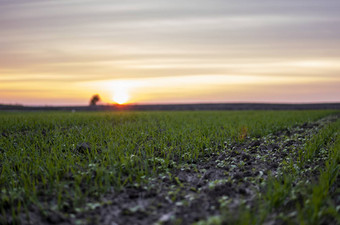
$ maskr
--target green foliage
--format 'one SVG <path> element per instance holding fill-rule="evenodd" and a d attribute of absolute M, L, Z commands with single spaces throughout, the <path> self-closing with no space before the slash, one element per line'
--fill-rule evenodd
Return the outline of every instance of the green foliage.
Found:
<path fill-rule="evenodd" d="M 323 147 L 327 145 L 334 137 L 333 135 L 336 131 L 336 126 L 332 125 L 328 125 L 328 127 L 324 129 L 323 129 L 308 142 L 307 143 L 305 147 L 299 151 L 300 159 L 300 166 L 301 166 L 307 162 L 305 161 L 307 161 L 315 157 Z"/>
<path fill-rule="evenodd" d="M 324 166 L 320 173 L 317 182 L 310 183 L 300 179 L 301 171 L 295 169 L 292 165 L 288 166 L 286 172 L 282 177 L 267 179 L 266 189 L 260 200 L 262 209 L 258 210 L 268 209 L 268 211 L 278 210 L 291 212 L 289 215 L 281 213 L 281 219 L 289 221 L 291 223 L 315 225 L 320 224 L 326 219 L 336 221 L 340 223 L 339 211 L 334 204 L 330 195 L 330 191 L 339 174 L 340 148 L 340 120 L 324 128 L 316 135 L 309 140 L 304 148 L 300 150 L 298 164 L 302 167 L 309 162 L 317 160 L 324 159 Z M 326 159 L 322 158 L 323 154 L 321 150 L 325 148 L 329 151 Z M 291 206 L 285 209 L 288 201 L 292 205 L 295 201 L 295 208 Z M 300 201 L 297 200 L 296 195 L 299 194 Z"/>
<path fill-rule="evenodd" d="M 307 141 L 305 146 L 296 153 L 294 152 L 290 153 L 289 158 L 295 158 L 294 160 L 286 161 L 282 163 L 284 173 L 276 177 L 271 176 L 265 181 L 263 190 L 259 192 L 258 199 L 253 204 L 254 206 L 250 208 L 243 204 L 238 207 L 236 211 L 228 212 L 228 208 L 225 204 L 221 215 L 202 221 L 196 224 L 261 224 L 266 223 L 270 224 L 275 223 L 299 224 L 307 225 L 326 224 L 340 224 L 340 206 L 335 204 L 331 190 L 339 192 L 337 184 L 340 173 L 340 120 L 328 125 L 319 131 L 318 134 L 312 137 Z M 310 172 L 309 166 L 312 162 L 322 164 L 317 181 L 309 182 L 304 175 L 305 171 Z M 303 168 L 307 166 L 307 171 Z"/>
<path fill-rule="evenodd" d="M 304 202 L 304 207 L 299 207 L 299 224 L 320 224 L 323 217 L 328 216 L 335 219 L 340 224 L 340 218 L 339 213 L 331 201 L 330 190 L 339 175 L 339 171 L 340 167 L 339 165 L 340 157 L 340 121 L 338 121 L 325 129 L 322 133 L 326 133 L 331 136 L 322 135 L 326 139 L 334 138 L 335 142 L 331 146 L 329 150 L 329 155 L 327 160 L 325 163 L 325 167 L 320 173 L 318 182 L 313 185 L 309 186 L 309 194 L 306 198 Z M 315 143 L 314 140 L 311 142 Z M 323 146 L 319 146 L 320 148 Z"/>
<path fill-rule="evenodd" d="M 267 188 L 264 195 L 264 200 L 268 203 L 269 209 L 270 210 L 280 207 L 289 196 L 291 192 L 292 184 L 293 182 L 292 177 L 287 174 L 282 177 L 278 178 L 269 178 L 267 182 Z"/>
<path fill-rule="evenodd" d="M 214 112 L 83 112 L 79 113 L 55 112 L 8 113 L 0 112 L 0 207 L 1 211 L 11 208 L 14 214 L 31 202 L 37 202 L 43 198 L 43 204 L 51 204 L 56 208 L 64 210 L 86 206 L 86 197 L 98 197 L 113 188 L 120 189 L 130 185 L 140 184 L 146 181 L 145 177 L 168 171 L 179 163 L 196 161 L 199 157 L 222 150 L 225 143 L 242 141 L 248 137 L 261 136 L 305 122 L 314 120 L 334 112 L 330 111 L 226 111 Z M 90 147 L 79 148 L 84 143 Z"/>

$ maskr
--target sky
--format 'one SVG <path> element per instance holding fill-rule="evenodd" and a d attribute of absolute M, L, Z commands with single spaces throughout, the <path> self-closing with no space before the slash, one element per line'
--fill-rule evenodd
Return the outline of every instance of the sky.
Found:
<path fill-rule="evenodd" d="M 0 104 L 47 105 L 87 105 L 92 95 L 100 94 L 103 105 L 123 100 L 135 104 L 204 103 L 253 102 L 286 103 L 340 102 L 340 0 L 305 0 L 293 1 L 271 0 L 152 0 L 124 0 L 119 1 L 111 0 L 0 0 Z"/>

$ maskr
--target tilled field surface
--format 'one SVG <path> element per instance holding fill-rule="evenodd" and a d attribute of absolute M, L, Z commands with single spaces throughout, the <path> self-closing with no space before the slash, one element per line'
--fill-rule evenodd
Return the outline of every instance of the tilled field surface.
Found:
<path fill-rule="evenodd" d="M 21 215 L 22 224 L 103 224 L 112 225 L 135 224 L 145 225 L 154 224 L 190 224 L 194 223 L 201 224 L 229 224 L 239 220 L 243 211 L 257 208 L 261 194 L 266 190 L 266 183 L 268 179 L 273 179 L 284 176 L 287 171 L 285 167 L 289 165 L 293 168 L 298 167 L 299 149 L 305 148 L 306 142 L 314 136 L 324 127 L 337 120 L 337 116 L 330 116 L 311 123 L 307 123 L 277 132 L 263 137 L 253 138 L 245 138 L 243 142 L 237 144 L 226 142 L 221 151 L 214 154 L 209 154 L 195 162 L 178 165 L 174 161 L 172 168 L 156 177 L 145 178 L 145 184 L 128 187 L 119 192 L 114 192 L 96 201 L 92 199 L 86 208 L 78 210 L 70 209 L 65 209 L 65 212 L 46 210 L 43 216 L 36 207 L 31 207 L 29 215 Z M 327 156 L 327 148 L 324 148 L 318 155 L 315 160 L 306 163 L 299 173 L 299 177 L 293 182 L 293 186 L 297 185 L 302 182 L 311 183 L 316 180 Z M 302 201 L 300 196 L 284 199 L 282 206 L 272 210 L 263 223 L 270 224 L 284 224 L 283 215 L 287 217 L 296 217 L 296 213 L 290 208 Z M 332 187 L 335 204 L 339 205 L 339 178 Z M 222 213 L 226 222 L 220 222 Z M 326 218 L 327 223 L 336 223 Z M 26 221 L 27 216 L 31 217 L 30 221 Z"/>

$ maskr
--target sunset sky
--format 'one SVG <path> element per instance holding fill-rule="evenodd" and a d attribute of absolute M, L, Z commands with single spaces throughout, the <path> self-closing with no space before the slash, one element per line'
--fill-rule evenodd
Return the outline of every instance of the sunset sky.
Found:
<path fill-rule="evenodd" d="M 340 102 L 340 0 L 301 0 L 297 1 L 267 0 L 186 0 L 122 1 L 86 0 L 0 0 L 0 104 L 49 105 L 87 105 L 93 94 L 100 94 L 104 104 L 113 102 L 113 98 L 128 97 L 128 102 L 138 104 L 174 103 L 259 102 L 301 103 L 318 102 Z"/>

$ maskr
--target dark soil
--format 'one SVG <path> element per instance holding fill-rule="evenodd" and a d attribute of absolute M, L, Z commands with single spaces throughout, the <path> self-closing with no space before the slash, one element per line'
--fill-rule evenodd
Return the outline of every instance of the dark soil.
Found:
<path fill-rule="evenodd" d="M 285 172 L 282 170 L 284 163 L 295 162 L 297 156 L 297 152 L 310 137 L 325 125 L 337 119 L 333 117 L 328 117 L 315 122 L 301 125 L 259 138 L 247 138 L 240 144 L 226 143 L 222 151 L 208 155 L 195 162 L 179 165 L 169 173 L 165 173 L 153 178 L 149 178 L 144 186 L 128 187 L 119 192 L 108 194 L 99 201 L 92 201 L 90 209 L 79 212 L 58 212 L 50 210 L 39 210 L 34 206 L 30 207 L 29 215 L 31 221 L 27 221 L 27 215 L 22 215 L 21 220 L 23 224 L 92 224 L 117 225 L 134 224 L 138 225 L 163 224 L 189 224 L 219 214 L 221 208 L 228 208 L 230 212 L 236 211 L 240 205 L 249 206 L 253 205 L 258 193 L 262 188 L 268 176 L 280 176 Z M 313 180 L 318 175 L 311 172 L 307 179 Z M 77 151 L 88 150 L 87 146 L 82 146 L 77 147 Z"/>
<path fill-rule="evenodd" d="M 11 105 L 0 105 L 0 111 L 55 111 L 59 110 L 64 111 L 112 111 L 122 110 L 143 111 L 160 110 L 164 111 L 173 110 L 310 110 L 329 109 L 340 110 L 340 103 L 326 103 L 304 104 L 277 104 L 255 103 L 210 103 L 202 104 L 175 104 L 153 105 L 108 105 L 86 106 L 33 106 Z"/>

